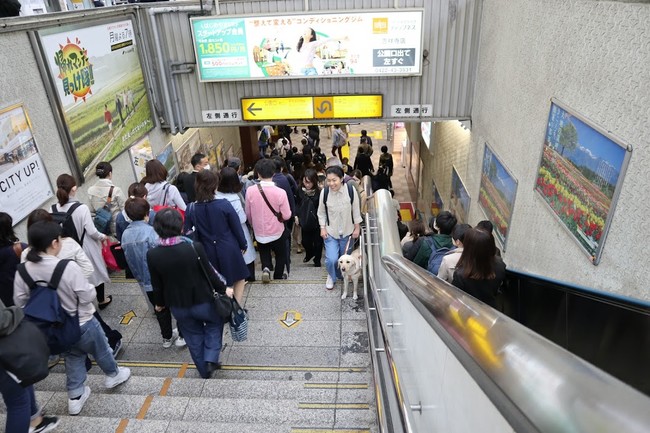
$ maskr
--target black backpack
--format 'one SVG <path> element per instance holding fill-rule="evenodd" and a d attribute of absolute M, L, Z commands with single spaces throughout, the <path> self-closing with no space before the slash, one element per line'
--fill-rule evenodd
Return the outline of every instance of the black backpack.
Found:
<path fill-rule="evenodd" d="M 51 354 L 59 354 L 69 350 L 75 344 L 79 341 L 81 334 L 78 315 L 70 316 L 61 305 L 57 290 L 64 271 L 70 260 L 62 260 L 57 263 L 49 282 L 39 281 L 48 285 L 38 285 L 28 273 L 24 262 L 18 266 L 18 271 L 22 279 L 30 288 L 30 297 L 23 309 L 26 319 L 35 324 L 45 335 Z"/>
<path fill-rule="evenodd" d="M 83 242 L 86 232 L 85 227 L 82 233 L 81 237 L 79 237 L 76 227 L 72 218 L 72 215 L 76 209 L 83 204 L 79 202 L 75 202 L 68 210 L 67 212 L 62 212 L 57 209 L 56 204 L 53 204 L 50 212 L 54 222 L 60 225 L 62 229 L 62 237 L 69 237 L 73 239 L 81 246 L 83 246 Z"/>

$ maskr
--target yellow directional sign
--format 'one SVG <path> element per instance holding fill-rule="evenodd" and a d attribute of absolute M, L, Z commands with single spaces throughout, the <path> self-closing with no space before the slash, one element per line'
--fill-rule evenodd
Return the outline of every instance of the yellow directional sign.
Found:
<path fill-rule="evenodd" d="M 279 321 L 284 327 L 289 328 L 293 327 L 293 326 L 298 324 L 302 319 L 301 313 L 297 311 L 293 310 L 289 310 L 284 312 Z"/>
<path fill-rule="evenodd" d="M 120 324 L 127 325 L 128 325 L 133 318 L 137 316 L 133 310 L 130 310 L 130 311 L 121 316 Z"/>
<path fill-rule="evenodd" d="M 286 97 L 272 98 L 245 98 L 241 100 L 243 120 L 250 121 L 297 120 L 324 119 L 380 118 L 383 114 L 383 95 L 334 95 L 332 96 Z"/>
<path fill-rule="evenodd" d="M 283 97 L 281 98 L 252 98 L 242 99 L 242 111 L 243 119 L 249 121 L 284 120 L 294 120 L 309 119 L 313 118 L 312 97 Z"/>
<path fill-rule="evenodd" d="M 382 117 L 382 95 L 352 95 L 348 96 L 332 96 L 334 109 L 334 118 L 365 118 Z"/>

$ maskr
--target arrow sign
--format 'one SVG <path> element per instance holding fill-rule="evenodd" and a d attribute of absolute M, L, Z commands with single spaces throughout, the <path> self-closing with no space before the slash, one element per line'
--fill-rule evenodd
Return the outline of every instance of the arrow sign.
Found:
<path fill-rule="evenodd" d="M 326 101 L 322 101 L 320 105 L 317 109 L 318 112 L 322 114 L 326 112 L 327 111 L 332 111 L 332 104 L 330 101 L 324 100 Z"/>
<path fill-rule="evenodd" d="M 132 310 L 130 310 L 130 311 L 121 316 L 121 319 L 120 324 L 124 325 L 128 325 L 134 317 L 137 317 L 134 311 Z"/>
<path fill-rule="evenodd" d="M 263 109 L 261 108 L 254 108 L 255 102 L 251 103 L 247 109 L 247 110 L 251 115 L 256 116 L 255 111 L 260 111 Z"/>
<path fill-rule="evenodd" d="M 302 320 L 301 315 L 300 313 L 296 311 L 290 310 L 291 311 L 286 311 L 283 316 L 280 320 L 280 323 L 287 328 L 290 328 L 297 324 Z"/>

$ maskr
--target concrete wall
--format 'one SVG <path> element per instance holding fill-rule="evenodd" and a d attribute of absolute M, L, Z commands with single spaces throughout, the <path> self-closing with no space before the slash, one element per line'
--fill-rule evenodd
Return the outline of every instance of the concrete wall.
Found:
<path fill-rule="evenodd" d="M 648 237 L 645 221 L 650 213 L 649 177 L 646 170 L 650 161 L 650 38 L 650 7 L 643 4 L 584 0 L 514 0 L 508 2 L 487 0 L 484 5 L 471 138 L 468 144 L 453 122 L 437 123 L 428 176 L 433 176 L 442 192 L 443 200 L 448 200 L 451 163 L 457 166 L 472 198 L 469 223 L 474 224 L 485 217 L 477 202 L 484 145 L 487 141 L 501 160 L 519 182 L 505 257 L 510 268 L 604 291 L 650 301 L 650 269 L 646 266 Z M 551 97 L 557 98 L 604 129 L 610 131 L 634 147 L 599 266 L 595 266 L 565 230 L 533 189 L 540 160 Z"/>

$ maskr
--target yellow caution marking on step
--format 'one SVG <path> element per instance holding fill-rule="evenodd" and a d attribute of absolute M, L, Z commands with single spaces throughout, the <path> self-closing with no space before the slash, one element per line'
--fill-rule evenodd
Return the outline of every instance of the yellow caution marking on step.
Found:
<path fill-rule="evenodd" d="M 178 378 L 183 378 L 186 373 L 187 369 L 188 369 L 189 365 L 188 363 L 183 363 L 178 373 Z M 195 366 L 194 367 L 195 369 Z"/>
<path fill-rule="evenodd" d="M 303 388 L 312 389 L 368 389 L 368 383 L 305 383 Z"/>
<path fill-rule="evenodd" d="M 150 407 L 151 403 L 153 399 L 153 395 L 148 395 L 142 405 L 136 417 L 136 419 L 140 420 L 144 419 Z"/>
<path fill-rule="evenodd" d="M 370 433 L 370 429 L 359 428 L 361 429 L 349 428 L 342 428 L 338 429 L 328 428 L 311 428 L 292 428 L 290 433 Z"/>
<path fill-rule="evenodd" d="M 320 372 L 363 373 L 368 370 L 364 367 L 329 367 L 307 366 L 269 366 L 247 365 L 223 365 L 221 370 L 244 371 L 299 371 Z M 126 367 L 154 368 L 187 369 L 195 369 L 194 364 L 168 362 L 151 362 L 129 361 L 119 361 L 118 365 Z M 92 365 L 97 365 L 94 361 Z"/>
<path fill-rule="evenodd" d="M 163 384 L 159 393 L 160 396 L 166 396 L 170 386 L 172 382 L 172 378 L 169 377 L 164 380 Z"/>
<path fill-rule="evenodd" d="M 125 432 L 128 425 L 129 421 L 128 419 L 121 419 L 121 420 L 117 428 L 116 429 L 115 433 L 123 433 Z"/>
<path fill-rule="evenodd" d="M 365 403 L 320 403 L 306 402 L 302 402 L 297 404 L 300 409 L 337 409 L 360 410 L 366 410 L 370 408 L 369 404 Z"/>

